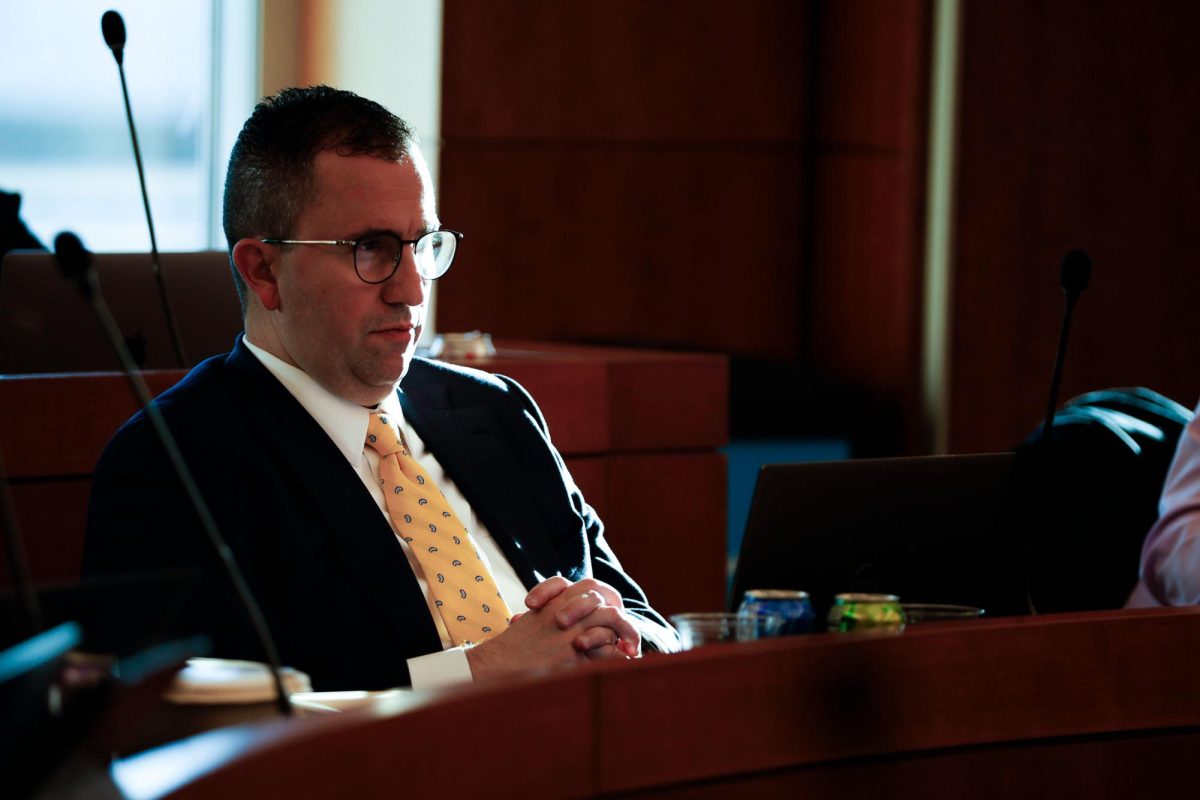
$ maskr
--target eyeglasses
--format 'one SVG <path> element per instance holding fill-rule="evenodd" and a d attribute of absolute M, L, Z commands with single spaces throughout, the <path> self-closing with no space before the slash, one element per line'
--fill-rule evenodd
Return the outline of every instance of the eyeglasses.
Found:
<path fill-rule="evenodd" d="M 262 243 L 288 245 L 315 245 L 348 246 L 352 248 L 354 266 L 357 276 L 364 282 L 370 284 L 380 284 L 390 279 L 399 267 L 405 245 L 413 245 L 414 258 L 418 275 L 425 280 L 436 280 L 447 272 L 454 258 L 458 242 L 464 235 L 455 231 L 443 229 L 426 233 L 414 240 L 406 240 L 390 233 L 373 234 L 356 240 L 298 240 L 267 238 L 260 239 Z"/>

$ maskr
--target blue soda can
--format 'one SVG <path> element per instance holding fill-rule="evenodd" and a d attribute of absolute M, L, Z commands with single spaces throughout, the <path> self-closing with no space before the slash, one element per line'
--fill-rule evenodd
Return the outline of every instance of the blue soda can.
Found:
<path fill-rule="evenodd" d="M 807 592 L 797 590 L 756 589 L 746 591 L 738 613 L 762 615 L 772 614 L 781 617 L 784 621 L 777 635 L 792 635 L 808 633 L 814 631 L 816 618 L 815 612 Z"/>

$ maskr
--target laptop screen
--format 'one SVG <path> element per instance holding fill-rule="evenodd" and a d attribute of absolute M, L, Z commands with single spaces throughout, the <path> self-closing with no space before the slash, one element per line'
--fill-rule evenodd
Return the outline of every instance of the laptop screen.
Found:
<path fill-rule="evenodd" d="M 1014 454 L 997 454 L 854 460 L 816 463 L 764 465 L 760 470 L 728 604 L 735 610 L 748 589 L 799 589 L 809 593 L 821 621 L 837 593 L 858 591 L 897 594 L 902 601 L 963 604 L 983 607 L 989 614 L 1018 613 L 1024 608 L 1019 579 L 1020 517 L 1014 513 L 1010 495 Z"/>

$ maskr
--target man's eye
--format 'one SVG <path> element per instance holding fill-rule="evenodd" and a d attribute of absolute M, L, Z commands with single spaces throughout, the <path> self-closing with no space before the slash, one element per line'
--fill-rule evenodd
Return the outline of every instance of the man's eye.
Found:
<path fill-rule="evenodd" d="M 361 252 L 366 253 L 374 253 L 385 249 L 385 245 L 382 239 L 377 237 L 374 237 L 360 240 L 357 245 L 357 249 Z"/>

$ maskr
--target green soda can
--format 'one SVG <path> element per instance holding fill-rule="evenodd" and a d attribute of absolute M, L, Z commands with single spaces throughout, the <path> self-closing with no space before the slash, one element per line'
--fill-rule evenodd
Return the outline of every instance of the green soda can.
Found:
<path fill-rule="evenodd" d="M 903 632 L 906 622 L 905 615 L 897 596 L 888 594 L 845 593 L 837 595 L 827 618 L 829 633 L 852 633 L 858 635 L 878 636 L 895 635 Z"/>

